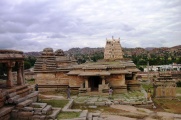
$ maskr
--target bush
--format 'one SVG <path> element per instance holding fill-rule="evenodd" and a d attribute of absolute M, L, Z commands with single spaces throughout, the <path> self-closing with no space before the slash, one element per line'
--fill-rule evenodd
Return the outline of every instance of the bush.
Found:
<path fill-rule="evenodd" d="M 181 87 L 181 81 L 178 81 L 177 83 L 176 81 L 177 87 Z"/>

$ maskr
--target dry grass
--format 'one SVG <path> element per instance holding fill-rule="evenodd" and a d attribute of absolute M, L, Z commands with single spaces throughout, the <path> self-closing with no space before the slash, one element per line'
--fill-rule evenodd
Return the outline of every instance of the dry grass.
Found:
<path fill-rule="evenodd" d="M 154 99 L 155 102 L 166 111 L 169 112 L 174 113 L 181 114 L 181 101 L 180 101 L 177 99 L 172 99 L 174 100 L 170 99 Z"/>
<path fill-rule="evenodd" d="M 80 116 L 80 112 L 63 112 L 59 113 L 59 114 L 57 118 L 58 120 L 61 119 L 69 119 L 76 118 Z"/>

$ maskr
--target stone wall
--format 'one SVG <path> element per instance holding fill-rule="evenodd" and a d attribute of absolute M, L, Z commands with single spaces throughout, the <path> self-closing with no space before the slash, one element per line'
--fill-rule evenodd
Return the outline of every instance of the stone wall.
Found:
<path fill-rule="evenodd" d="M 114 87 L 115 86 L 120 86 L 125 85 L 125 76 L 123 75 L 112 75 L 106 78 L 107 82 L 111 85 L 110 86 Z"/>

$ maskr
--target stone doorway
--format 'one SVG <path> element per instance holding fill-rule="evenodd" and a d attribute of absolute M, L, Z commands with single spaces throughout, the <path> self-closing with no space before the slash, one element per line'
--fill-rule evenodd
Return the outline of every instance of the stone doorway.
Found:
<path fill-rule="evenodd" d="M 89 77 L 88 81 L 89 79 L 89 88 L 91 88 L 91 91 L 98 91 L 99 85 L 100 84 L 102 84 L 102 78 L 99 76 L 93 76 Z"/>

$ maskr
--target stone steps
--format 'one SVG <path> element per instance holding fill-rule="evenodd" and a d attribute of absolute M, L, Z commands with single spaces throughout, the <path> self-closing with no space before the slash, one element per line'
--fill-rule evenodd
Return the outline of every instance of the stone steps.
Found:
<path fill-rule="evenodd" d="M 33 100 L 26 100 L 18 104 L 17 105 L 16 107 L 18 108 L 22 108 L 27 106 L 33 103 Z"/>
<path fill-rule="evenodd" d="M 61 110 L 61 108 L 52 108 L 52 114 L 47 117 L 49 119 L 55 119 L 57 117 Z"/>
<path fill-rule="evenodd" d="M 1 108 L 0 109 L 0 120 L 5 120 L 3 119 L 7 120 L 4 118 L 8 118 L 8 115 L 9 117 L 12 110 L 14 107 L 3 107 Z"/>
<path fill-rule="evenodd" d="M 47 114 L 52 110 L 52 106 L 51 105 L 47 105 L 42 111 L 42 114 L 46 115 Z"/>

